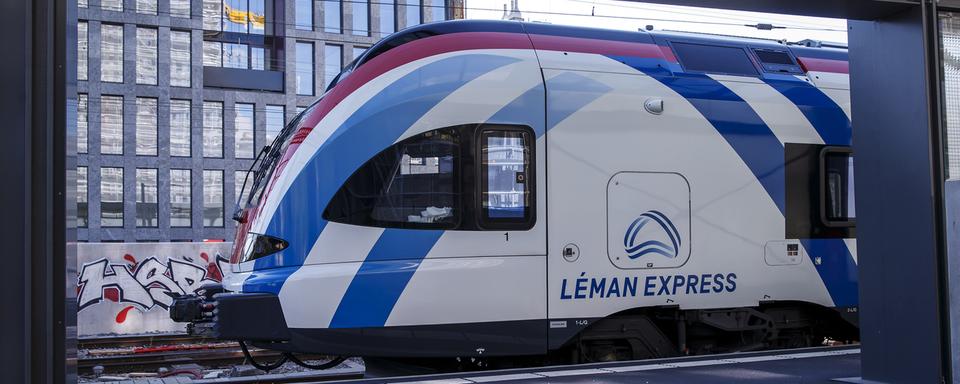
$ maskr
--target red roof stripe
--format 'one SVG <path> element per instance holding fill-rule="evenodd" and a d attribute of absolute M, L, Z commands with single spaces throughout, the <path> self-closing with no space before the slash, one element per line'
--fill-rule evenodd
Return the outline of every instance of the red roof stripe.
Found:
<path fill-rule="evenodd" d="M 798 61 L 805 72 L 828 72 L 849 74 L 849 62 L 843 60 L 825 59 L 805 57 L 797 57 Z"/>

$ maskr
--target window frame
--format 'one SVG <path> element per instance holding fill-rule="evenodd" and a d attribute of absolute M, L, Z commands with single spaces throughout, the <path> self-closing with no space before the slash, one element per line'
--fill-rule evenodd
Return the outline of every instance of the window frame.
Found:
<path fill-rule="evenodd" d="M 827 214 L 827 180 L 826 182 L 827 165 L 826 160 L 827 156 L 839 154 L 845 155 L 849 158 L 853 158 L 853 152 L 852 148 L 843 146 L 826 146 L 820 150 L 819 158 L 818 181 L 819 205 L 819 216 L 821 221 L 826 227 L 835 228 L 850 228 L 856 226 L 856 218 L 847 217 L 847 220 L 838 220 L 830 219 Z"/>
<path fill-rule="evenodd" d="M 473 139 L 474 143 L 475 162 L 476 166 L 475 175 L 476 179 L 471 181 L 475 187 L 475 215 L 477 222 L 477 227 L 481 230 L 530 230 L 536 222 L 536 168 L 535 164 L 536 154 L 536 134 L 530 127 L 519 125 L 497 124 L 482 124 L 477 129 Z M 489 218 L 489 212 L 484 206 L 484 192 L 489 190 L 489 178 L 485 168 L 487 154 L 485 150 L 487 144 L 483 139 L 486 132 L 517 132 L 525 135 L 524 146 L 526 150 L 524 159 L 526 179 L 524 183 L 527 196 L 527 202 L 523 219 L 503 218 Z"/>

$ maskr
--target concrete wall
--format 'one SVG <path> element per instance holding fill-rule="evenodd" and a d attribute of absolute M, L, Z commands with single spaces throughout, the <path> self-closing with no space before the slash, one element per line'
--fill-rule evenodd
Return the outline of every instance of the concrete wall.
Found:
<path fill-rule="evenodd" d="M 185 324 L 171 322 L 167 309 L 172 300 L 168 292 L 181 294 L 193 292 L 205 283 L 220 281 L 225 273 L 230 273 L 228 261 L 232 243 L 79 243 L 77 247 L 77 274 L 78 334 L 80 338 L 148 334 L 169 334 L 185 332 Z"/>

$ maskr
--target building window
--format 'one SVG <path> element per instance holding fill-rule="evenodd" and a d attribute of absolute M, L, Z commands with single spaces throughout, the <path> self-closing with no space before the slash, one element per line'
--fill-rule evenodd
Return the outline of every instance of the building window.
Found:
<path fill-rule="evenodd" d="M 191 157 L 191 100 L 178 100 L 174 99 L 170 101 L 170 156 L 179 157 Z"/>
<path fill-rule="evenodd" d="M 299 106 L 295 107 L 296 115 L 298 115 L 303 112 L 307 109 L 307 107 Z"/>
<path fill-rule="evenodd" d="M 341 0 L 323 0 L 324 18 L 324 32 L 340 34 L 342 33 L 342 5 Z"/>
<path fill-rule="evenodd" d="M 105 167 L 101 169 L 101 227 L 123 227 L 123 168 Z"/>
<path fill-rule="evenodd" d="M 352 20 L 353 24 L 351 34 L 359 36 L 369 36 L 369 21 L 370 5 L 369 0 L 354 0 L 351 2 L 352 10 Z"/>
<path fill-rule="evenodd" d="M 223 67 L 230 68 L 249 69 L 248 47 L 246 44 L 222 43 L 223 55 Z"/>
<path fill-rule="evenodd" d="M 204 30 L 260 34 L 264 34 L 266 22 L 264 0 L 203 0 L 203 26 Z"/>
<path fill-rule="evenodd" d="M 234 107 L 235 113 L 235 127 L 234 131 L 235 135 L 235 152 L 234 156 L 237 158 L 250 159 L 254 157 L 254 148 L 255 144 L 254 133 L 254 123 L 255 119 L 254 104 L 248 104 L 236 103 Z"/>
<path fill-rule="evenodd" d="M 251 46 L 250 49 L 250 65 L 251 69 L 256 70 L 265 70 L 266 64 L 266 51 L 264 48 Z"/>
<path fill-rule="evenodd" d="M 296 0 L 295 7 L 295 28 L 303 30 L 313 30 L 313 0 Z"/>
<path fill-rule="evenodd" d="M 381 0 L 378 4 L 379 12 L 379 29 L 380 37 L 386 36 L 392 33 L 396 32 L 396 5 L 394 1 Z"/>
<path fill-rule="evenodd" d="M 157 15 L 157 0 L 136 0 L 136 12 L 144 14 Z"/>
<path fill-rule="evenodd" d="M 137 227 L 158 227 L 158 189 L 157 185 L 158 169 L 138 169 L 136 171 L 136 223 Z"/>
<path fill-rule="evenodd" d="M 123 0 L 101 0 L 101 10 L 119 11 L 123 11 Z"/>
<path fill-rule="evenodd" d="M 314 47 L 313 43 L 305 42 L 297 42 L 295 50 L 295 61 L 294 65 L 296 80 L 296 93 L 299 95 L 314 95 Z"/>
<path fill-rule="evenodd" d="M 222 67 L 223 65 L 223 61 L 222 42 L 203 41 L 203 66 Z"/>
<path fill-rule="evenodd" d="M 203 170 L 203 223 L 204 227 L 224 227 L 224 222 L 223 178 L 223 170 Z"/>
<path fill-rule="evenodd" d="M 446 20 L 445 0 L 428 0 L 430 9 L 431 19 L 432 22 Z"/>
<path fill-rule="evenodd" d="M 480 218 L 485 228 L 508 228 L 514 225 L 525 227 L 532 217 L 532 207 L 530 203 L 531 191 L 529 187 L 531 135 L 526 129 L 509 129 L 497 128 L 483 130 L 480 135 L 480 163 L 481 207 Z"/>
<path fill-rule="evenodd" d="M 203 64 L 205 66 L 246 69 L 262 70 L 266 69 L 267 53 L 265 48 L 236 43 L 225 43 L 210 41 L 204 41 L 203 49 L 204 59 Z"/>
<path fill-rule="evenodd" d="M 243 170 L 239 170 L 234 172 L 235 174 L 234 178 L 235 190 L 234 201 L 238 206 L 242 207 L 241 200 L 249 193 L 252 186 L 252 179 L 246 180 L 249 171 Z"/>
<path fill-rule="evenodd" d="M 137 57 L 136 76 L 136 80 L 137 84 L 157 85 L 157 30 L 149 28 L 137 28 L 137 33 L 136 40 L 137 44 L 136 53 Z"/>
<path fill-rule="evenodd" d="M 285 124 L 284 110 L 284 106 L 278 105 L 267 105 L 265 110 L 266 114 L 265 116 L 266 120 L 265 135 L 266 145 L 272 145 L 278 134 L 283 128 Z"/>
<path fill-rule="evenodd" d="M 422 18 L 421 5 L 420 0 L 405 0 L 406 2 L 405 8 L 406 14 L 406 23 L 405 27 L 409 27 L 421 24 L 422 22 Z"/>
<path fill-rule="evenodd" d="M 88 167 L 77 167 L 77 194 L 76 198 L 77 204 L 77 226 L 82 228 L 87 227 L 89 223 L 88 214 Z"/>
<path fill-rule="evenodd" d="M 223 102 L 204 101 L 203 106 L 203 157 L 214 158 L 223 158 Z"/>
<path fill-rule="evenodd" d="M 86 0 L 78 0 L 77 3 L 78 8 L 88 8 L 88 1 Z"/>
<path fill-rule="evenodd" d="M 363 53 L 369 48 L 367 47 L 360 47 L 354 46 L 352 49 L 352 60 L 356 60 L 363 55 Z"/>
<path fill-rule="evenodd" d="M 88 94 L 78 94 L 77 115 L 77 153 L 88 153 Z"/>
<path fill-rule="evenodd" d="M 189 31 L 172 31 L 170 33 L 171 42 L 170 51 L 170 86 L 191 87 L 191 36 Z"/>
<path fill-rule="evenodd" d="M 324 89 L 326 89 L 343 68 L 342 53 L 342 46 L 329 44 L 324 46 L 324 63 L 325 67 L 324 74 Z"/>
<path fill-rule="evenodd" d="M 88 40 L 88 23 L 85 21 L 78 21 L 77 27 L 78 31 L 77 40 L 78 38 L 77 57 L 77 80 L 88 80 Z"/>
<path fill-rule="evenodd" d="M 123 26 L 107 24 L 101 24 L 101 81 L 106 82 L 110 82 L 123 83 Z"/>
<path fill-rule="evenodd" d="M 170 0 L 170 14 L 172 17 L 187 18 L 191 18 L 191 5 L 190 0 Z"/>
<path fill-rule="evenodd" d="M 136 98 L 137 107 L 136 122 L 136 155 L 153 156 L 157 156 L 157 99 L 153 98 Z"/>
<path fill-rule="evenodd" d="M 111 96 L 103 95 L 101 98 L 101 146 L 100 150 L 101 154 L 110 154 L 123 155 L 123 96 Z"/>
<path fill-rule="evenodd" d="M 170 169 L 170 227 L 191 227 L 192 223 L 191 214 L 191 171 L 187 169 Z"/>
<path fill-rule="evenodd" d="M 204 30 L 217 31 L 221 31 L 223 8 L 222 0 L 202 0 L 202 26 Z"/>

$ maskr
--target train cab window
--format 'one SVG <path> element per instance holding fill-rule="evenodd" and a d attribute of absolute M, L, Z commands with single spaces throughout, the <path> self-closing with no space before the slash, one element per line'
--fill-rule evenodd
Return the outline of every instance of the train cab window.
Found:
<path fill-rule="evenodd" d="M 687 71 L 746 76 L 759 76 L 758 72 L 745 49 L 740 47 L 718 46 L 714 45 L 674 42 L 672 46 L 681 64 Z"/>
<path fill-rule="evenodd" d="M 460 196 L 459 161 L 461 150 L 461 131 L 456 128 L 445 128 L 427 132 L 404 140 L 379 153 L 354 173 L 332 199 L 324 212 L 324 218 L 330 221 L 358 225 L 384 227 L 450 229 L 458 226 L 460 219 Z"/>
<path fill-rule="evenodd" d="M 825 147 L 821 152 L 821 216 L 825 225 L 833 227 L 854 227 L 856 216 L 854 186 L 854 163 L 851 149 L 843 147 Z"/>
<path fill-rule="evenodd" d="M 480 196 L 480 212 L 479 217 L 482 228 L 490 229 L 529 229 L 533 220 L 532 190 L 531 157 L 533 136 L 528 130 L 514 127 L 499 127 L 481 130 L 478 142 L 480 149 L 480 170 L 479 174 L 481 191 Z"/>

